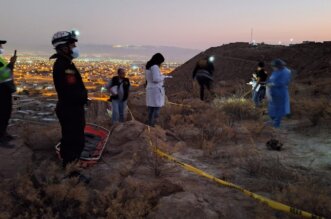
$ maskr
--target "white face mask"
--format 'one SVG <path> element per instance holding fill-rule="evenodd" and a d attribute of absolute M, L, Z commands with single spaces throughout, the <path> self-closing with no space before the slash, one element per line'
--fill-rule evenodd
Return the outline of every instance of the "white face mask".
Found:
<path fill-rule="evenodd" d="M 0 48 L 0 55 L 3 55 L 5 51 L 3 48 Z"/>
<path fill-rule="evenodd" d="M 79 49 L 76 47 L 72 49 L 72 54 L 70 55 L 74 58 L 78 58 L 80 55 Z"/>

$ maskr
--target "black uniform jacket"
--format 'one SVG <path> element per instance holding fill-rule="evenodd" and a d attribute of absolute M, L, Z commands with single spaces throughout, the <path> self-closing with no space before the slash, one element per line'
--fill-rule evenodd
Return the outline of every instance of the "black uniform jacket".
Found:
<path fill-rule="evenodd" d="M 53 78 L 56 91 L 57 91 L 59 104 L 63 106 L 81 106 L 87 103 L 88 95 L 81 76 L 78 70 L 70 58 L 59 54 L 55 54 L 49 59 L 56 59 L 53 68 Z"/>

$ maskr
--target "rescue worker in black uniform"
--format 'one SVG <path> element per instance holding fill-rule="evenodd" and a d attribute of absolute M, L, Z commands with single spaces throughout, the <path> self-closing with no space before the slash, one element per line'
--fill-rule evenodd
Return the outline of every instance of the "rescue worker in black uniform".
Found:
<path fill-rule="evenodd" d="M 56 113 L 61 125 L 62 132 L 62 136 L 60 149 L 60 153 L 63 160 L 63 167 L 72 162 L 78 161 L 83 150 L 85 142 L 84 130 L 85 126 L 85 118 L 84 105 L 87 104 L 88 99 L 88 95 L 80 74 L 73 61 L 74 58 L 78 58 L 79 54 L 78 48 L 76 46 L 78 33 L 74 31 L 71 32 L 65 31 L 55 33 L 52 40 L 52 44 L 57 52 L 49 59 L 56 59 L 53 68 L 53 77 L 54 83 L 58 97 L 58 102 L 56 108 Z"/>
<path fill-rule="evenodd" d="M 7 133 L 7 129 L 11 115 L 12 109 L 12 94 L 17 91 L 14 83 L 13 70 L 17 59 L 16 52 L 13 57 L 11 57 L 9 64 L 2 56 L 4 52 L 3 45 L 6 44 L 6 41 L 0 39 L 0 146 L 13 146 L 8 144 L 14 137 Z"/>
<path fill-rule="evenodd" d="M 214 63 L 213 65 L 214 58 L 212 55 L 211 57 L 203 59 L 198 61 L 195 68 L 193 72 L 193 80 L 197 80 L 198 84 L 199 82 L 200 90 L 200 98 L 202 101 L 204 100 L 205 92 L 204 93 L 205 87 L 206 87 L 213 96 L 215 95 L 213 91 L 212 90 L 213 77 L 214 69 Z"/>

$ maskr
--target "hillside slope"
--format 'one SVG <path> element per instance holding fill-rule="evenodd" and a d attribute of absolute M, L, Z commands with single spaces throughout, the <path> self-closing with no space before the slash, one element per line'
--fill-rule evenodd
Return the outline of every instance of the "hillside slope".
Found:
<path fill-rule="evenodd" d="M 281 58 L 286 61 L 288 65 L 293 71 L 293 78 L 294 82 L 307 85 L 311 92 L 310 94 L 319 95 L 329 95 L 331 90 L 328 85 L 331 81 L 331 43 L 316 43 L 300 44 L 289 46 L 258 45 L 257 47 L 253 47 L 247 43 L 234 43 L 217 47 L 213 47 L 199 54 L 175 70 L 173 74 L 175 78 L 167 82 L 167 93 L 171 95 L 184 89 L 188 90 L 192 89 L 192 85 L 191 80 L 192 76 L 192 72 L 197 61 L 202 58 L 210 56 L 215 56 L 215 80 L 217 85 L 219 81 L 227 81 L 231 80 L 235 83 L 249 80 L 256 67 L 258 61 L 265 61 L 267 65 L 267 71 L 271 71 L 269 64 L 274 58 Z M 182 86 L 178 86 L 179 80 Z"/>

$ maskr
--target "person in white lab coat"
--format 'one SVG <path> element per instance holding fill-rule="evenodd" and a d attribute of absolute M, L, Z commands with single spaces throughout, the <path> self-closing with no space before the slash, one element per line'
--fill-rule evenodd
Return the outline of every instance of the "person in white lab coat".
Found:
<path fill-rule="evenodd" d="M 146 74 L 145 72 L 147 86 L 146 84 L 146 104 L 148 108 L 148 125 L 151 126 L 155 126 L 156 121 L 159 116 L 161 107 L 165 106 L 165 97 L 164 80 L 167 76 L 162 75 L 160 71 L 160 67 L 161 65 L 165 60 L 162 54 L 158 53 L 157 53 L 147 62 L 146 67 Z"/>

